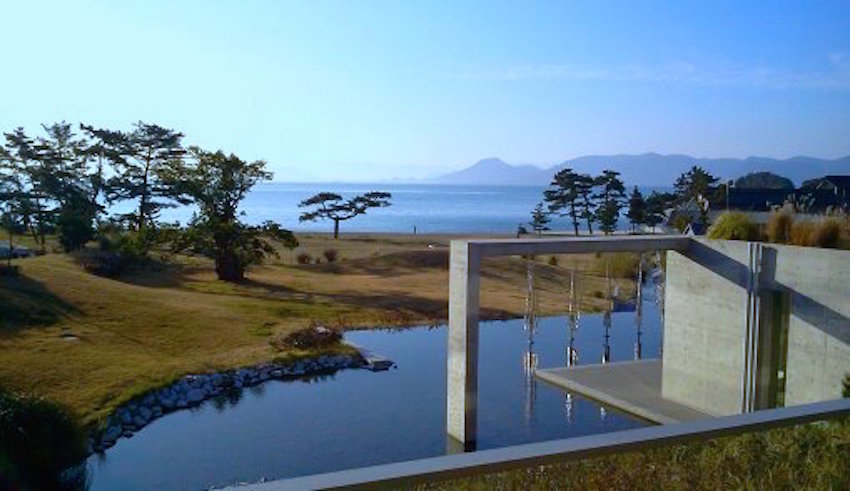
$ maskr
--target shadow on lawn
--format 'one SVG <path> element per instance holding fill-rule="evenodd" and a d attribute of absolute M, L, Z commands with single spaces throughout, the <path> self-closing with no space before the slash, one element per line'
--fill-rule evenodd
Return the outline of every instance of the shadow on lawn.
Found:
<path fill-rule="evenodd" d="M 398 290 L 375 293 L 342 292 L 325 294 L 299 290 L 255 280 L 246 280 L 241 284 L 248 285 L 256 291 L 265 292 L 264 298 L 269 294 L 285 294 L 290 299 L 297 299 L 314 302 L 323 302 L 361 309 L 383 311 L 385 322 L 394 325 L 412 324 L 424 321 L 432 323 L 442 323 L 448 320 L 448 301 L 418 296 Z M 483 319 L 507 319 L 516 317 L 515 313 L 502 309 L 481 307 L 479 316 Z M 289 313 L 288 309 L 282 307 L 284 313 Z"/>
<path fill-rule="evenodd" d="M 70 314 L 81 313 L 78 309 L 52 293 L 40 282 L 23 275 L 0 277 L 0 334 L 12 333 L 22 328 L 47 326 L 55 323 L 61 318 Z"/>

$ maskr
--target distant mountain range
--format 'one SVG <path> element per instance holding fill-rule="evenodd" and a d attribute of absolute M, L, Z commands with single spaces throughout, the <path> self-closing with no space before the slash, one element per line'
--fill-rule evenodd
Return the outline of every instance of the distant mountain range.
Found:
<path fill-rule="evenodd" d="M 717 158 L 697 158 L 686 155 L 661 155 L 652 152 L 639 155 L 585 156 L 565 161 L 550 168 L 543 168 L 532 165 L 511 165 L 497 158 L 484 159 L 465 169 L 438 177 L 431 182 L 450 184 L 519 185 L 548 185 L 556 171 L 568 167 L 578 172 L 596 175 L 607 169 L 619 171 L 623 180 L 627 185 L 652 186 L 672 186 L 677 177 L 696 164 L 723 179 L 735 179 L 752 172 L 768 171 L 790 179 L 798 186 L 805 180 L 829 174 L 850 175 L 850 156 L 829 160 L 800 156 L 784 160 L 762 157 L 749 157 L 745 159 Z"/>

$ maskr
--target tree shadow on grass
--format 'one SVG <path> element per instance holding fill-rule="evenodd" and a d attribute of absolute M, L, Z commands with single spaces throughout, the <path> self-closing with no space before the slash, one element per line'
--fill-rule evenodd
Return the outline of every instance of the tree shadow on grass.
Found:
<path fill-rule="evenodd" d="M 52 325 L 67 315 L 81 313 L 76 307 L 66 302 L 52 293 L 40 282 L 23 275 L 0 277 L 0 335 L 15 333 L 21 329 L 29 327 L 40 327 Z"/>
<path fill-rule="evenodd" d="M 384 312 L 384 318 L 387 323 L 395 325 L 413 324 L 425 321 L 433 323 L 439 323 L 446 322 L 448 318 L 448 301 L 415 295 L 399 290 L 387 291 L 379 293 L 362 293 L 349 291 L 329 293 L 319 293 L 294 289 L 256 280 L 245 281 L 255 290 L 264 290 L 269 293 L 286 293 L 290 299 L 305 299 L 309 301 L 334 304 L 340 306 Z M 507 319 L 516 317 L 516 313 L 503 309 L 482 307 L 479 312 L 480 319 Z M 288 308 L 282 307 L 280 313 L 286 315 L 290 313 Z"/>
<path fill-rule="evenodd" d="M 348 274 L 369 275 L 383 277 L 394 277 L 421 272 L 432 269 L 439 269 L 448 271 L 449 263 L 448 251 L 443 250 L 405 251 L 384 254 L 379 256 L 365 257 L 335 262 L 298 266 L 302 269 L 320 273 L 335 274 Z"/>

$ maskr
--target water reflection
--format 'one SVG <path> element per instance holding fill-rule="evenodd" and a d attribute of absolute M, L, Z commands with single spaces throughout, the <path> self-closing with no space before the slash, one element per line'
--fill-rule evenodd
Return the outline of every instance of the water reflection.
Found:
<path fill-rule="evenodd" d="M 536 385 L 537 381 L 534 373 L 537 367 L 538 359 L 537 355 L 534 351 L 534 337 L 537 321 L 537 313 L 538 303 L 534 283 L 534 267 L 535 261 L 530 258 L 527 261 L 527 278 L 526 299 L 524 316 L 523 329 L 527 337 L 522 363 L 524 380 L 525 392 L 524 417 L 527 424 L 530 421 L 534 413 L 534 405 Z"/>
<path fill-rule="evenodd" d="M 643 275 L 644 263 L 644 255 L 640 254 L 638 269 L 636 294 L 635 311 L 636 334 L 636 338 L 634 350 L 634 359 L 639 361 L 642 357 L 642 339 L 641 341 L 642 330 L 643 292 L 642 294 L 644 279 Z"/>

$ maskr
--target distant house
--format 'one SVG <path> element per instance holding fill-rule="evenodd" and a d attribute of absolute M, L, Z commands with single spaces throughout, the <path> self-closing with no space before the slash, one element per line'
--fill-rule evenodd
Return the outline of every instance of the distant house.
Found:
<path fill-rule="evenodd" d="M 712 203 L 712 208 L 726 208 L 728 203 L 728 209 L 744 211 L 769 211 L 775 206 L 781 206 L 788 198 L 794 194 L 794 190 L 780 189 L 767 189 L 739 188 L 731 187 L 729 190 L 728 200 L 724 201 Z"/>
<path fill-rule="evenodd" d="M 740 188 L 734 187 L 728 188 L 728 195 L 721 200 L 717 200 L 711 203 L 711 208 L 715 210 L 723 210 L 727 209 L 750 212 L 766 212 L 782 206 L 788 202 L 795 203 L 803 211 L 811 213 L 822 213 L 829 210 L 847 209 L 850 204 L 850 176 L 825 176 L 825 177 L 805 182 L 802 188 L 794 190 L 783 189 L 747 188 Z"/>
<path fill-rule="evenodd" d="M 850 197 L 850 176 L 834 175 L 830 175 L 814 180 L 808 181 L 804 184 L 804 188 L 817 190 L 820 191 L 829 191 L 838 196 L 840 196 L 846 199 Z"/>

